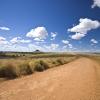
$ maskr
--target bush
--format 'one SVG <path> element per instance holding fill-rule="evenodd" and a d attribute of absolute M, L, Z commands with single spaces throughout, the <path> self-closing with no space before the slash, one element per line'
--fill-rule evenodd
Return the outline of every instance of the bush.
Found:
<path fill-rule="evenodd" d="M 64 63 L 65 62 L 61 59 L 58 59 L 56 60 L 59 65 L 63 65 Z"/>
<path fill-rule="evenodd" d="M 18 72 L 17 74 L 16 69 L 13 65 L 9 64 L 9 65 L 1 67 L 0 70 L 0 77 L 4 77 L 10 79 L 12 79 L 18 77 Z"/>
<path fill-rule="evenodd" d="M 17 77 L 21 77 L 23 75 L 28 75 L 33 73 L 29 65 L 27 64 L 29 63 L 24 63 L 26 62 L 17 64 L 15 63 L 16 64 L 11 63 L 7 63 L 7 64 L 1 67 L 0 68 L 0 77 L 4 77 L 9 79 L 13 79 Z"/>
<path fill-rule="evenodd" d="M 45 70 L 49 68 L 49 65 L 45 62 L 41 60 L 40 60 L 36 62 L 35 61 L 34 68 L 35 71 L 39 71 L 40 72 Z"/>
<path fill-rule="evenodd" d="M 4 59 L 0 60 L 0 77 L 5 78 L 12 79 L 26 75 L 28 75 L 34 73 L 36 71 L 41 72 L 49 68 L 52 68 L 63 64 L 68 63 L 74 59 L 76 59 L 76 57 L 72 58 L 74 57 L 57 57 L 49 58 L 51 57 L 47 58 L 40 58 L 35 60 L 35 57 L 34 59 L 26 58 L 25 56 L 24 60 L 22 57 L 17 59 L 13 58 L 15 59 Z M 15 54 L 15 58 L 16 57 L 20 54 Z M 43 53 L 42 57 L 44 55 Z"/>
<path fill-rule="evenodd" d="M 20 75 L 28 75 L 33 73 L 28 63 L 24 63 L 19 66 L 20 71 Z"/>
<path fill-rule="evenodd" d="M 52 64 L 56 64 L 57 62 L 56 61 L 52 61 Z"/>

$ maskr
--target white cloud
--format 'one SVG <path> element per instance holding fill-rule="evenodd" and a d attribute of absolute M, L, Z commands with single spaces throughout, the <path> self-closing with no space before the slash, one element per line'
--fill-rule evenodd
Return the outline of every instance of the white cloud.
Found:
<path fill-rule="evenodd" d="M 43 42 L 45 40 L 38 38 L 34 38 L 35 41 Z"/>
<path fill-rule="evenodd" d="M 77 33 L 71 36 L 72 39 L 78 40 L 85 36 L 85 34 Z"/>
<path fill-rule="evenodd" d="M 30 40 L 25 40 L 20 38 L 22 37 L 15 37 L 9 41 L 13 44 L 22 43 L 30 43 L 32 41 Z"/>
<path fill-rule="evenodd" d="M 35 44 L 30 43 L 32 41 L 23 39 L 20 37 L 15 37 L 8 41 L 7 42 L 6 38 L 2 37 L 0 37 L 0 50 L 3 51 L 24 51 L 22 52 L 26 51 L 30 52 L 28 51 L 34 51 L 38 49 L 38 50 L 43 51 L 53 52 L 54 51 L 58 51 L 59 47 L 58 49 L 59 45 L 60 44 L 48 44 L 48 45 L 43 43 L 45 43 L 44 40 L 42 44 L 42 42 L 38 44 L 35 42 L 33 43 Z M 27 43 L 29 44 L 24 45 L 20 43 Z"/>
<path fill-rule="evenodd" d="M 59 46 L 59 44 L 52 44 L 48 45 L 44 45 L 44 48 L 48 51 L 57 51 L 57 50 Z"/>
<path fill-rule="evenodd" d="M 56 36 L 57 36 L 57 32 L 53 33 L 55 32 L 51 32 L 51 40 L 55 40 Z"/>
<path fill-rule="evenodd" d="M 7 41 L 0 41 L 0 45 L 6 45 L 10 42 Z"/>
<path fill-rule="evenodd" d="M 11 29 L 7 27 L 0 27 L 0 31 L 1 30 L 9 31 Z"/>
<path fill-rule="evenodd" d="M 73 48 L 72 44 L 68 44 L 69 48 Z"/>
<path fill-rule="evenodd" d="M 66 45 L 64 46 L 62 47 L 64 48 L 68 48 L 66 47 L 73 48 L 72 44 L 67 40 L 62 40 L 62 44 L 63 43 Z"/>
<path fill-rule="evenodd" d="M 23 39 L 18 41 L 21 43 L 30 43 L 31 41 L 32 40 L 27 40 Z"/>
<path fill-rule="evenodd" d="M 67 49 L 68 46 L 66 45 L 61 48 L 63 49 Z"/>
<path fill-rule="evenodd" d="M 7 42 L 6 38 L 0 36 L 0 45 L 4 45 L 8 44 L 8 40 Z"/>
<path fill-rule="evenodd" d="M 15 37 L 9 41 L 14 44 L 19 43 L 19 41 L 20 37 Z"/>
<path fill-rule="evenodd" d="M 60 49 L 63 49 L 61 50 L 65 52 L 68 51 L 66 52 L 73 51 L 76 49 L 71 45 L 73 44 L 67 44 L 69 45 L 65 45 Z"/>
<path fill-rule="evenodd" d="M 40 40 L 38 41 L 42 40 L 46 39 L 46 38 L 48 35 L 48 33 L 45 27 L 38 27 L 34 29 L 29 30 L 31 31 L 27 33 L 26 36 L 28 37 L 35 38 L 33 39 L 37 41 Z"/>
<path fill-rule="evenodd" d="M 0 36 L 0 41 L 5 41 L 7 39 L 5 38 Z"/>
<path fill-rule="evenodd" d="M 28 46 L 30 50 L 31 51 L 40 50 L 41 51 L 45 51 L 45 48 L 42 46 L 34 44 L 29 44 Z"/>
<path fill-rule="evenodd" d="M 92 8 L 96 7 L 96 6 L 100 8 L 100 0 L 93 0 L 93 5 L 91 6 Z"/>
<path fill-rule="evenodd" d="M 15 45 L 3 45 L 5 46 L 0 46 L 0 50 L 5 51 L 11 51 L 24 52 L 29 52 L 29 48 L 27 46 Z"/>
<path fill-rule="evenodd" d="M 97 44 L 99 42 L 97 40 L 93 39 L 89 40 L 94 44 Z"/>
<path fill-rule="evenodd" d="M 62 40 L 62 43 L 67 44 L 69 44 L 69 41 L 67 40 Z"/>
<path fill-rule="evenodd" d="M 51 44 L 50 48 L 52 49 L 50 50 L 56 50 L 59 46 L 59 44 Z"/>
<path fill-rule="evenodd" d="M 79 21 L 79 24 L 73 27 L 68 29 L 69 32 L 75 32 L 75 34 L 71 36 L 72 39 L 76 39 L 77 40 L 83 38 L 85 35 L 86 37 L 87 32 L 93 29 L 96 29 L 100 27 L 100 22 L 96 20 L 93 20 L 86 18 L 83 19 L 82 17 Z"/>
<path fill-rule="evenodd" d="M 40 50 L 41 51 L 46 51 L 50 52 L 55 51 L 58 49 L 59 45 L 60 44 L 56 44 L 44 45 L 40 46 L 42 45 L 30 44 L 28 45 L 30 49 L 30 51 Z"/>

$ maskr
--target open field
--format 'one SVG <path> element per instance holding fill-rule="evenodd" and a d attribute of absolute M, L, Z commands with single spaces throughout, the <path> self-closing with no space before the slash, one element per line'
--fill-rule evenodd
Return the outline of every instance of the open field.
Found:
<path fill-rule="evenodd" d="M 23 100 L 21 99 L 28 100 L 67 100 L 100 100 L 100 79 L 100 75 L 99 77 L 100 70 L 98 71 L 95 69 L 100 67 L 98 63 L 93 60 L 90 59 L 85 57 L 82 57 L 68 64 L 62 65 L 60 67 L 56 67 L 48 70 L 41 73 L 37 73 L 32 75 L 17 79 L 3 82 L 0 85 L 0 100 Z"/>
<path fill-rule="evenodd" d="M 100 100 L 100 54 L 78 54 L 80 53 L 74 54 L 75 53 L 72 54 L 45 54 L 46 55 L 41 54 L 39 56 L 35 57 L 31 57 L 34 56 L 34 55 L 26 57 L 27 56 L 23 57 L 22 56 L 13 58 L 14 57 L 0 59 L 0 65 L 2 65 L 1 69 L 0 70 L 6 66 L 7 70 L 8 72 L 4 74 L 6 78 L 10 79 L 15 78 L 17 79 L 6 81 L 8 80 L 4 78 L 5 81 L 0 82 L 0 100 L 23 100 L 21 99 L 28 100 Z M 12 75 L 14 75 L 17 77 L 12 77 Z M 12 69 L 8 70 L 10 66 L 11 68 Z M 9 72 L 13 73 L 9 75 Z M 3 74 L 0 75 L 3 77 L 5 77 L 1 75 Z M 55 67 L 58 66 L 60 67 Z M 8 74 L 8 78 L 7 76 Z"/>
<path fill-rule="evenodd" d="M 79 57 L 73 54 L 57 53 L 59 54 L 55 53 L 32 53 L 34 54 L 30 53 L 29 54 L 27 53 L 1 53 L 0 60 L 0 76 L 1 80 L 3 77 L 3 80 L 8 79 L 12 79 L 20 77 L 27 75 L 33 74 L 33 73 L 37 72 L 41 72 L 50 68 L 51 68 L 61 65 L 68 63 L 76 59 L 77 58 Z"/>
<path fill-rule="evenodd" d="M 4 80 L 12 79 L 21 77 L 32 74 L 37 72 L 41 72 L 50 68 L 51 68 L 65 64 L 66 64 L 81 57 L 86 57 L 94 60 L 100 64 L 100 54 L 94 54 L 96 53 L 91 54 L 87 53 L 89 54 L 83 53 L 45 53 L 41 52 L 37 53 L 31 52 L 32 53 L 24 52 L 1 52 L 0 55 L 0 79 L 1 81 Z"/>

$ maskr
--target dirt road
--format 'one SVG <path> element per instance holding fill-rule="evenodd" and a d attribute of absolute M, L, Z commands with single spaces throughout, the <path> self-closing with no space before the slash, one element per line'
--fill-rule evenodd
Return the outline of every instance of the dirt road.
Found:
<path fill-rule="evenodd" d="M 43 72 L 38 73 L 18 79 L 5 82 L 1 83 L 0 86 L 0 100 L 100 100 L 100 91 L 99 76 L 98 71 L 97 71 L 99 66 L 96 62 L 91 60 L 87 58 L 81 58 L 68 64 L 63 65 L 59 67 L 53 68 Z"/>

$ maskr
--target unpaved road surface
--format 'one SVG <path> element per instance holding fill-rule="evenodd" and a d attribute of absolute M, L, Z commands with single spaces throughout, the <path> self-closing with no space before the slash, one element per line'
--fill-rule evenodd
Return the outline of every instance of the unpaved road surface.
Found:
<path fill-rule="evenodd" d="M 12 80 L 0 83 L 0 100 L 100 100 L 100 91 L 99 76 L 100 74 L 98 70 L 99 69 L 99 65 L 94 61 L 87 58 L 81 58 L 79 59 L 74 61 L 68 64 L 62 65 L 63 66 L 53 68 L 46 71 L 27 76 L 23 78 Z"/>

